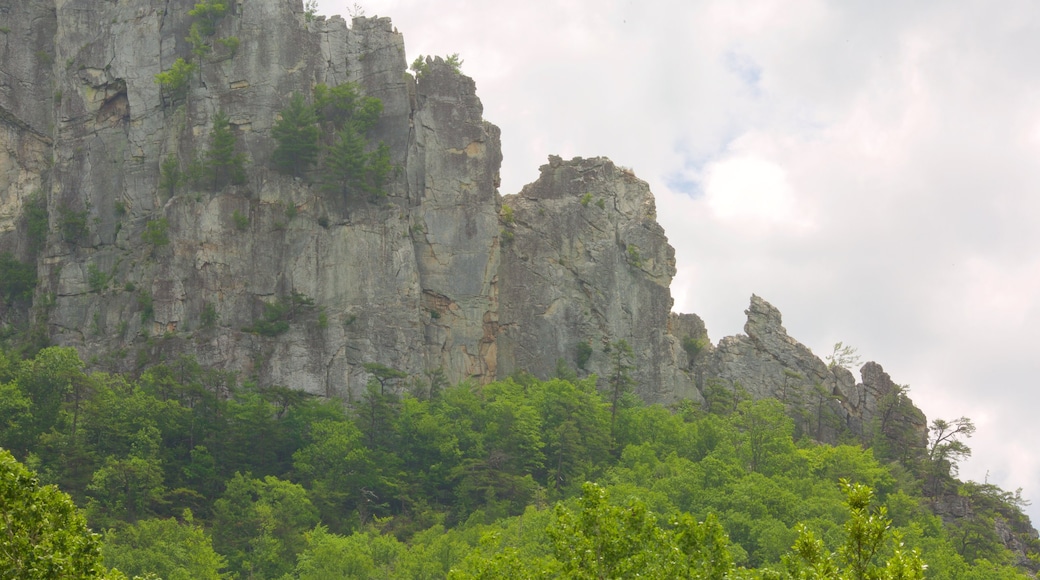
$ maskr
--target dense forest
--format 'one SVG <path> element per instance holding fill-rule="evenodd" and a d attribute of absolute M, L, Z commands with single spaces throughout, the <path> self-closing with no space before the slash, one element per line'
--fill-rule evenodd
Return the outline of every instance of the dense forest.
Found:
<path fill-rule="evenodd" d="M 926 452 L 903 458 L 881 457 L 857 444 L 829 446 L 796 434 L 794 424 L 777 400 L 747 401 L 738 390 L 717 394 L 710 412 L 688 402 L 672 408 L 643 404 L 628 393 L 623 356 L 611 380 L 579 379 L 562 363 L 557 378 L 543 381 L 524 375 L 485 385 L 449 385 L 437 372 L 418 380 L 381 364 L 367 365 L 372 378 L 360 400 L 325 399 L 284 387 L 259 388 L 248 378 L 201 367 L 189 356 L 140 370 L 137 376 L 90 373 L 73 348 L 49 347 L 24 360 L 12 352 L 0 353 L 0 446 L 10 451 L 3 463 L 5 506 L 32 486 L 11 481 L 55 484 L 82 509 L 103 563 L 81 577 L 244 578 L 1028 578 L 1039 546 L 1031 542 L 1032 562 L 1009 551 L 999 531 L 1029 530 L 1020 496 L 987 484 L 956 481 L 956 460 L 968 452 L 961 423 L 940 421 Z M 17 554 L 18 513 L 11 507 L 1 556 L 15 577 L 33 577 Z M 930 510 L 940 491 L 970 500 L 970 513 L 945 523 Z"/>

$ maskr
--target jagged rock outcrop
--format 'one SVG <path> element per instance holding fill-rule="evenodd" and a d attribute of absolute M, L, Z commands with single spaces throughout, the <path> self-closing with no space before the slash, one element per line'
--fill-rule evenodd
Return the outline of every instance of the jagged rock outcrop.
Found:
<path fill-rule="evenodd" d="M 725 338 L 714 348 L 699 317 L 670 313 L 674 252 L 656 221 L 654 202 L 646 183 L 606 159 L 550 159 L 538 180 L 516 195 L 499 196 L 498 172 L 502 157 L 498 129 L 484 120 L 473 82 L 439 59 L 430 59 L 417 77 L 407 73 L 403 39 L 387 18 L 306 18 L 301 0 L 238 1 L 217 25 L 215 37 L 240 39 L 237 49 L 214 41 L 181 101 L 172 100 L 154 80 L 178 58 L 192 59 L 188 37 L 194 0 L 160 3 L 33 0 L 3 7 L 6 25 L 0 65 L 0 249 L 36 261 L 40 275 L 34 310 L 53 342 L 76 346 L 95 366 L 128 371 L 145 362 L 191 354 L 202 363 L 316 393 L 354 397 L 367 379 L 363 363 L 382 362 L 416 376 L 442 368 L 449 380 L 488 381 L 523 369 L 543 378 L 555 374 L 557 358 L 584 373 L 608 374 L 612 366 L 605 348 L 622 339 L 632 347 L 637 393 L 649 401 L 697 400 L 713 385 L 738 383 L 756 397 L 774 396 L 803 409 L 803 429 L 813 425 L 805 410 L 816 405 L 814 434 L 827 440 L 843 427 L 864 435 L 896 387 L 869 364 L 859 386 L 847 371 L 829 368 L 784 332 L 777 310 L 753 297 L 745 336 Z M 395 170 L 385 203 L 346 199 L 270 170 L 271 128 L 294 92 L 309 94 L 316 83 L 333 85 L 352 81 L 385 106 L 371 137 L 388 145 Z M 214 192 L 160 187 L 162 161 L 172 158 L 187 164 L 208 147 L 214 116 L 226 112 L 248 164 L 246 183 Z M 50 218 L 47 241 L 35 257 L 28 252 L 22 208 L 31 191 L 41 190 Z M 272 303 L 288 305 L 287 330 L 277 333 L 250 332 Z M 166 222 L 169 244 L 150 245 L 141 239 L 149 223 Z"/>
<path fill-rule="evenodd" d="M 851 372 L 839 366 L 828 366 L 809 349 L 789 336 L 783 326 L 780 311 L 758 296 L 752 295 L 743 335 L 723 338 L 700 365 L 701 388 L 719 387 L 745 390 L 753 399 L 776 398 L 785 404 L 796 418 L 802 431 L 822 441 L 837 442 L 841 434 L 850 432 L 866 442 L 880 435 L 889 439 L 893 445 L 922 450 L 927 443 L 927 424 L 923 413 L 906 398 L 905 388 L 895 384 L 877 363 L 868 362 L 860 369 L 862 382 L 857 384 Z"/>
<path fill-rule="evenodd" d="M 700 399 L 690 376 L 683 371 L 680 341 L 667 331 L 672 303 L 669 286 L 675 271 L 674 252 L 656 221 L 655 202 L 647 184 L 604 158 L 564 160 L 552 156 L 537 181 L 503 200 L 503 248 L 499 282 L 501 335 L 498 342 L 500 372 L 506 374 L 523 369 L 541 376 L 553 374 L 557 358 L 583 370 L 605 376 L 612 370 L 607 347 L 621 339 L 632 347 L 637 393 L 649 400 L 669 402 L 684 398 Z M 592 347 L 579 356 L 579 343 Z"/>
<path fill-rule="evenodd" d="M 7 181 L 0 218 L 12 234 L 0 240 L 0 247 L 29 260 L 19 219 L 30 191 L 41 190 L 50 219 L 49 233 L 36 261 L 40 275 L 35 308 L 53 342 L 75 346 L 96 366 L 126 371 L 144 363 L 189 354 L 203 363 L 316 393 L 354 397 L 365 384 L 364 362 L 383 362 L 415 376 L 442 368 L 449 380 L 489 381 L 523 368 L 541 376 L 553 374 L 557 357 L 575 365 L 573 350 L 579 340 L 595 346 L 584 372 L 607 371 L 602 347 L 620 339 L 632 344 L 640 394 L 651 401 L 698 397 L 679 341 L 668 332 L 673 253 L 654 217 L 653 199 L 645 183 L 606 160 L 552 160 L 544 177 L 508 202 L 515 206 L 515 220 L 503 225 L 498 172 L 502 157 L 498 129 L 484 120 L 473 82 L 439 59 L 429 59 L 422 75 L 408 75 L 402 38 L 386 18 L 306 19 L 301 1 L 258 0 L 236 3 L 216 25 L 215 38 L 238 38 L 238 48 L 212 41 L 212 53 L 199 60 L 184 99 L 171 98 L 154 79 L 180 58 L 193 59 L 188 37 L 194 1 L 95 3 L 78 0 L 51 3 L 39 0 L 13 8 L 11 35 L 33 40 L 35 56 L 8 44 L 0 64 L 4 74 L 2 179 Z M 383 113 L 370 138 L 388 144 L 395 170 L 385 204 L 346 199 L 268 169 L 274 144 L 269 131 L 294 92 L 308 94 L 316 83 L 354 82 L 383 103 Z M 214 117 L 226 113 L 248 164 L 246 183 L 215 191 L 161 186 L 163 160 L 188 164 L 208 147 Z M 289 307 L 287 330 L 257 333 L 255 323 L 277 302 Z M 168 244 L 146 244 L 142 233 L 162 220 Z"/>

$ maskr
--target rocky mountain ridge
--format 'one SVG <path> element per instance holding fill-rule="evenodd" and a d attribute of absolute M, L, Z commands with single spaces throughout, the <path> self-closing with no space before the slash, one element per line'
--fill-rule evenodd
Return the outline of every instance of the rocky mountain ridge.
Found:
<path fill-rule="evenodd" d="M 914 406 L 886 415 L 902 392 L 874 362 L 865 366 L 861 383 L 841 367 L 833 369 L 785 333 L 777 309 L 752 296 L 745 334 L 711 345 L 699 317 L 671 312 L 674 253 L 655 217 L 654 199 L 646 183 L 605 158 L 549 159 L 536 182 L 509 196 L 497 191 L 501 151 L 498 128 L 484 120 L 474 82 L 439 59 L 429 59 L 422 74 L 409 75 L 402 37 L 387 18 L 309 18 L 300 0 L 235 2 L 216 26 L 217 37 L 237 39 L 199 58 L 183 104 L 171 104 L 154 78 L 180 58 L 191 60 L 191 0 L 99 3 L 82 0 L 31 0 L 0 6 L 5 23 L 0 51 L 0 249 L 36 266 L 39 278 L 31 309 L 5 305 L 4 323 L 36 326 L 53 343 L 76 346 L 95 367 L 123 370 L 186 353 L 204 364 L 318 394 L 357 398 L 369 377 L 365 363 L 383 363 L 416 377 L 440 369 L 448 380 L 485 382 L 522 370 L 544 377 L 555 373 L 557 359 L 583 373 L 610 374 L 610 347 L 623 340 L 631 346 L 636 393 L 648 401 L 668 403 L 742 389 L 754 397 L 777 397 L 789 405 L 806 433 L 833 442 L 846 430 L 865 438 L 879 419 L 901 425 L 914 446 L 924 446 L 925 418 Z M 382 203 L 342 198 L 271 169 L 271 128 L 294 92 L 309 94 L 317 82 L 334 86 L 349 81 L 384 103 L 371 140 L 388 144 L 395 170 Z M 226 113 L 248 163 L 245 183 L 212 192 L 160 188 L 163 159 L 190 160 L 207 146 L 216 114 Z M 248 331 L 271 304 L 295 298 L 283 334 L 268 336 Z M 45 236 L 34 249 L 26 207 L 42 198 L 48 218 Z M 167 222 L 169 244 L 152 248 L 141 239 L 150 222 Z"/>

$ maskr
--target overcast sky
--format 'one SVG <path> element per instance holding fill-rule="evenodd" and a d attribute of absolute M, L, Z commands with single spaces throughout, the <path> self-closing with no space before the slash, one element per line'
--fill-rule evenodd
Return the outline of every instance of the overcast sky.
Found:
<path fill-rule="evenodd" d="M 858 348 L 864 360 L 877 360 L 931 418 L 971 417 L 978 428 L 961 476 L 1023 490 L 1035 525 L 1040 516 L 1040 419 L 1040 372 L 1040 65 L 1040 4 L 1031 1 L 981 2 L 827 2 L 812 0 L 621 1 L 595 0 L 503 2 L 451 0 L 366 0 L 358 4 L 367 16 L 389 16 L 404 37 L 409 60 L 420 54 L 461 54 L 463 72 L 475 79 L 485 118 L 503 129 L 502 194 L 514 193 L 536 177 L 547 156 L 607 156 L 648 182 L 656 196 L 659 219 L 676 251 L 678 273 L 672 285 L 676 311 L 697 313 L 705 320 L 712 340 L 741 332 L 750 295 L 756 292 L 781 310 L 788 333 L 823 357 L 839 339 Z M 356 6 L 351 0 L 319 0 L 319 13 L 348 15 Z"/>

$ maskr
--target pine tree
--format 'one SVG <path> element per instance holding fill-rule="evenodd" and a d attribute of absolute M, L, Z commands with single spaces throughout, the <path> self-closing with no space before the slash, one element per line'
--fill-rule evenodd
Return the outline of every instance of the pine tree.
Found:
<path fill-rule="evenodd" d="M 207 177 L 211 180 L 214 191 L 218 191 L 229 184 L 240 184 L 245 182 L 245 172 L 244 167 L 245 159 L 244 155 L 235 153 L 237 138 L 231 130 L 229 117 L 221 110 L 213 117 L 213 129 L 211 135 L 211 145 L 206 156 L 206 163 Z"/>
<path fill-rule="evenodd" d="M 281 112 L 281 116 L 272 129 L 272 135 L 279 144 L 273 153 L 272 160 L 276 170 L 285 174 L 300 177 L 306 169 L 316 161 L 319 150 L 318 140 L 320 133 L 317 123 L 317 117 L 313 108 L 307 104 L 301 94 L 296 93 L 292 96 L 289 106 Z"/>

